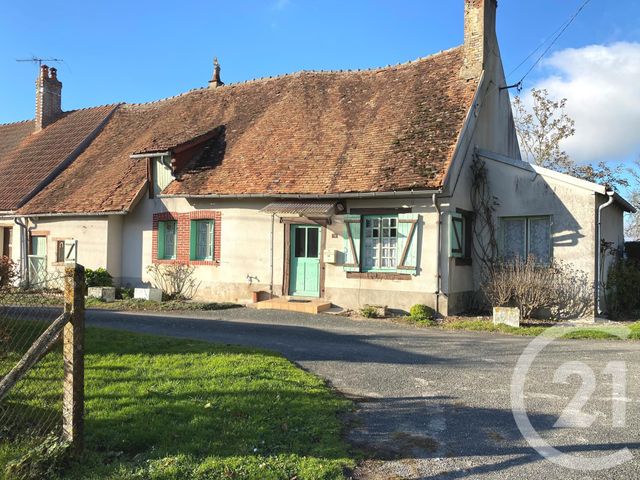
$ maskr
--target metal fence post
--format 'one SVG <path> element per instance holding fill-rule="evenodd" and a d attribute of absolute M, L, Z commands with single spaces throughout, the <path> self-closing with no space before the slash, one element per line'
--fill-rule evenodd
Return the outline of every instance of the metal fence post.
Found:
<path fill-rule="evenodd" d="M 84 266 L 76 265 L 65 267 L 65 291 L 64 308 L 71 316 L 63 331 L 64 384 L 63 388 L 63 440 L 70 442 L 74 452 L 79 453 L 83 450 L 84 410 L 84 351 L 85 307 L 84 303 L 85 277 Z"/>

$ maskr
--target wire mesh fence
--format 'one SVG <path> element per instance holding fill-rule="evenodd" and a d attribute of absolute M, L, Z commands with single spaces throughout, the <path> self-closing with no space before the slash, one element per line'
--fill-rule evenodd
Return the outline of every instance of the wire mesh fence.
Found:
<path fill-rule="evenodd" d="M 6 442 L 18 442 L 23 438 L 31 440 L 51 435 L 62 436 L 64 362 L 62 352 L 61 330 L 51 328 L 57 320 L 60 325 L 65 303 L 65 272 L 55 272 L 38 276 L 25 288 L 6 286 L 0 287 L 0 444 Z M 48 328 L 52 333 L 51 339 L 43 339 L 42 335 Z M 26 358 L 30 359 L 20 372 L 20 366 Z M 14 383 L 10 377 L 20 378 Z M 43 348 L 35 348 L 41 344 Z"/>

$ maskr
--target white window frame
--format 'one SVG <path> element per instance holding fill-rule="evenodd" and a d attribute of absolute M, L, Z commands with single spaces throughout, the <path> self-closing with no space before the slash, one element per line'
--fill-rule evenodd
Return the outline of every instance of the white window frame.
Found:
<path fill-rule="evenodd" d="M 531 242 L 530 229 L 531 221 L 544 219 L 548 221 L 549 225 L 549 236 L 548 240 L 549 248 L 548 256 L 549 254 L 548 262 L 540 262 L 541 265 L 549 265 L 553 260 L 553 215 L 534 215 L 530 216 L 506 216 L 500 217 L 500 256 L 505 260 L 503 256 L 505 249 L 505 232 L 504 223 L 510 221 L 523 220 L 524 236 L 524 244 L 523 248 L 524 252 L 524 261 L 528 260 L 530 253 L 530 240 Z M 510 258 L 509 260 L 514 260 Z"/>
<path fill-rule="evenodd" d="M 362 215 L 362 242 L 361 251 L 362 265 L 361 267 L 363 272 L 395 272 L 397 269 L 401 253 L 398 248 L 398 226 L 399 220 L 397 215 Z M 375 253 L 375 264 L 372 266 L 366 264 L 367 260 L 372 256 L 367 252 L 372 248 Z M 378 226 L 376 227 L 367 228 L 367 221 L 378 221 Z M 377 239 L 377 244 L 370 248 L 367 244 L 370 238 Z M 378 229 L 378 237 L 373 237 L 368 235 L 370 229 L 372 231 L 376 228 Z M 390 241 L 395 240 L 395 245 L 384 245 L 385 238 Z M 393 265 L 382 266 L 384 259 L 390 260 Z M 384 226 L 384 220 L 389 220 L 389 226 Z M 383 236 L 385 230 L 389 230 L 389 236 Z M 382 256 L 385 250 L 392 255 Z M 396 232 L 395 237 L 390 235 L 392 230 Z M 394 226 L 390 223 L 395 222 Z"/>

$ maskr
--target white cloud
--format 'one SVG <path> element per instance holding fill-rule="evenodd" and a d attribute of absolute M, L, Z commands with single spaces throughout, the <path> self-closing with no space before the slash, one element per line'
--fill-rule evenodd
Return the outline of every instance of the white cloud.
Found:
<path fill-rule="evenodd" d="M 578 162 L 617 160 L 635 157 L 640 153 L 640 43 L 621 42 L 608 45 L 593 45 L 582 48 L 561 50 L 552 55 L 543 65 L 552 71 L 550 75 L 537 82 L 535 88 L 546 88 L 554 99 L 567 98 L 566 113 L 575 120 L 576 135 L 564 141 L 562 147 Z"/>

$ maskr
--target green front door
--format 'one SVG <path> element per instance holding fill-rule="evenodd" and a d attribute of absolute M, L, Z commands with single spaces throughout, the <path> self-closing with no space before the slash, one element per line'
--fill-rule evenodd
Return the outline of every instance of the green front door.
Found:
<path fill-rule="evenodd" d="M 320 227 L 307 225 L 291 225 L 291 247 L 290 256 L 291 260 L 290 271 L 290 284 L 289 291 L 290 295 L 301 296 L 320 297 Z"/>

